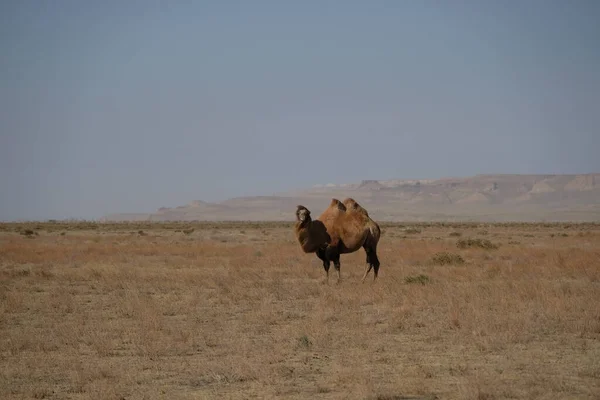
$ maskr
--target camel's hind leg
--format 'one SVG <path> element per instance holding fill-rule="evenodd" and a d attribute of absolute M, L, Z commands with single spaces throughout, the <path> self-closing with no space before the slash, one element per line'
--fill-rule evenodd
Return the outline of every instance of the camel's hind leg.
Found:
<path fill-rule="evenodd" d="M 364 282 L 368 274 L 371 270 L 372 268 L 371 264 L 367 263 L 365 271 L 362 279 L 361 282 Z"/>
<path fill-rule="evenodd" d="M 377 279 L 378 275 L 379 268 L 380 266 L 380 262 L 375 251 L 373 251 L 371 262 L 373 266 L 374 274 L 374 281 Z"/>
<path fill-rule="evenodd" d="M 361 282 L 364 282 L 369 272 L 373 269 L 374 271 L 374 281 L 377 280 L 380 263 L 376 253 L 376 248 L 368 246 L 364 246 L 366 253 L 366 260 L 367 264 L 364 275 Z"/>

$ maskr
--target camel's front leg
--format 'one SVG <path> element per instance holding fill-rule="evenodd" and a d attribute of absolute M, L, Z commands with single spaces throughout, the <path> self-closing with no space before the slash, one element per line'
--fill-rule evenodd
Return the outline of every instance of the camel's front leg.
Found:
<path fill-rule="evenodd" d="M 318 249 L 316 253 L 319 259 L 321 259 L 323 263 L 323 267 L 326 273 L 326 282 L 328 282 L 329 278 L 330 261 L 327 257 L 325 248 L 321 249 Z"/>
<path fill-rule="evenodd" d="M 335 270 L 336 268 L 337 278 L 337 282 L 339 283 L 341 279 L 341 275 L 340 268 L 341 268 L 340 261 L 340 255 L 337 249 L 331 246 L 327 248 L 326 253 L 327 259 L 333 261 L 334 265 Z"/>
<path fill-rule="evenodd" d="M 339 283 L 341 279 L 340 264 L 339 260 L 338 259 L 335 263 L 334 261 L 334 268 L 336 269 L 337 275 L 337 282 Z"/>

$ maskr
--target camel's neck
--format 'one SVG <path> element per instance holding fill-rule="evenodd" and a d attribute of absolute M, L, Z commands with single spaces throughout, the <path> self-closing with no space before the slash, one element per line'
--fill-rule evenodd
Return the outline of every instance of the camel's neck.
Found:
<path fill-rule="evenodd" d="M 296 236 L 298 241 L 304 250 L 308 250 L 305 248 L 310 240 L 310 231 L 312 220 L 309 218 L 303 221 L 298 221 L 296 224 Z"/>
<path fill-rule="evenodd" d="M 297 221 L 297 223 L 296 223 L 298 228 L 307 228 L 311 225 L 312 221 L 311 217 L 307 217 L 304 221 Z"/>

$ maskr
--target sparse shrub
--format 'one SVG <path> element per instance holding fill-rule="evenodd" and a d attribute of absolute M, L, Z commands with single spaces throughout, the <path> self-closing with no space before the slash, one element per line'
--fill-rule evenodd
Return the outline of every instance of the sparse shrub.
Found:
<path fill-rule="evenodd" d="M 513 245 L 518 245 L 522 243 L 518 241 L 514 241 L 512 240 L 507 243 Z"/>
<path fill-rule="evenodd" d="M 440 252 L 435 254 L 432 258 L 431 262 L 434 264 L 440 265 L 463 264 L 464 260 L 462 256 L 458 254 L 446 252 Z"/>
<path fill-rule="evenodd" d="M 376 396 L 372 397 L 368 397 L 368 399 L 373 400 L 401 400 L 406 399 L 408 398 L 402 395 L 390 394 L 379 394 Z"/>
<path fill-rule="evenodd" d="M 417 234 L 421 233 L 421 231 L 420 229 L 412 228 L 407 228 L 405 231 L 406 234 Z"/>
<path fill-rule="evenodd" d="M 60 233 L 61 236 L 65 236 L 66 235 L 66 231 L 65 233 L 64 231 Z"/>
<path fill-rule="evenodd" d="M 254 256 L 256 257 L 260 257 L 264 254 L 259 250 L 256 250 L 258 251 L 255 251 Z"/>
<path fill-rule="evenodd" d="M 14 275 L 17 276 L 29 276 L 31 274 L 31 270 L 29 269 L 22 269 L 14 272 Z"/>
<path fill-rule="evenodd" d="M 487 230 L 484 230 L 477 232 L 481 235 L 488 235 L 488 231 Z"/>
<path fill-rule="evenodd" d="M 568 237 L 569 235 L 566 233 L 561 233 L 560 236 L 564 237 Z"/>
<path fill-rule="evenodd" d="M 39 235 L 38 232 L 35 231 L 31 229 L 25 229 L 23 230 L 19 233 L 27 238 L 28 238 L 32 239 Z"/>
<path fill-rule="evenodd" d="M 424 285 L 430 282 L 431 282 L 431 280 L 428 276 L 423 274 L 413 276 L 409 276 L 405 278 L 405 283 L 410 284 L 419 284 Z"/>
<path fill-rule="evenodd" d="M 457 247 L 461 249 L 476 247 L 489 250 L 498 248 L 498 246 L 487 239 L 483 239 L 477 238 L 476 239 L 470 238 L 465 239 L 461 239 L 457 241 Z"/>
<path fill-rule="evenodd" d="M 145 236 L 146 234 L 143 230 L 139 230 L 138 233 L 140 236 Z"/>
<path fill-rule="evenodd" d="M 38 387 L 34 388 L 31 394 L 34 399 L 44 399 L 53 397 L 54 393 L 54 391 L 50 389 L 41 387 Z"/>
<path fill-rule="evenodd" d="M 454 231 L 449 234 L 450 237 L 458 237 L 462 236 L 462 233 L 460 232 Z"/>
<path fill-rule="evenodd" d="M 303 335 L 302 336 L 298 338 L 298 346 L 302 348 L 308 348 L 313 345 L 312 344 L 312 343 L 308 337 L 309 336 Z"/>
<path fill-rule="evenodd" d="M 187 229 L 183 229 L 182 232 L 187 235 L 189 235 L 194 232 L 195 229 L 194 228 L 191 228 Z"/>

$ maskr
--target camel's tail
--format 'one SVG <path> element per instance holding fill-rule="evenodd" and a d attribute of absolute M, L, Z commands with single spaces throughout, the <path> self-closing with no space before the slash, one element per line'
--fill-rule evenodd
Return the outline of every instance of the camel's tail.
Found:
<path fill-rule="evenodd" d="M 375 221 L 371 220 L 369 226 L 370 235 L 370 239 L 375 246 L 378 242 L 380 238 L 381 234 L 381 230 L 379 226 Z"/>

